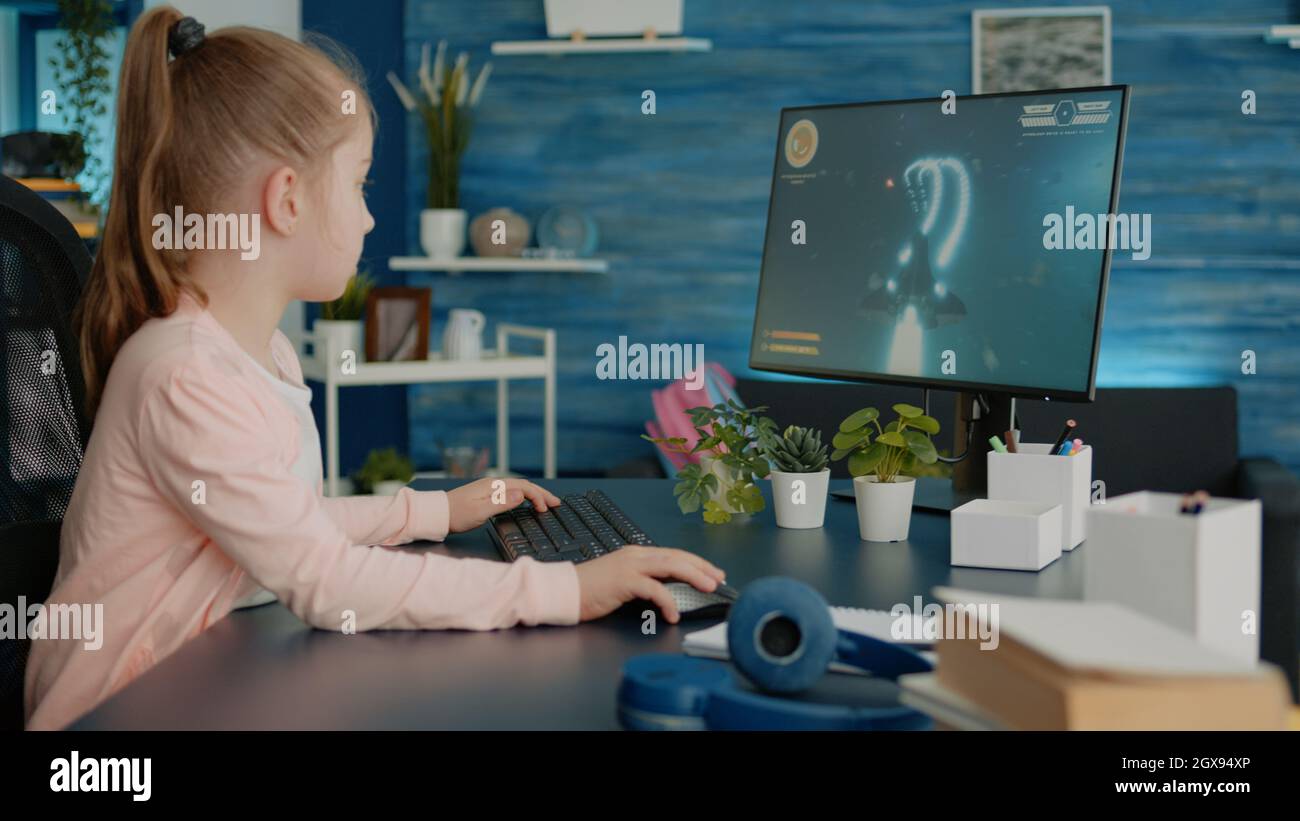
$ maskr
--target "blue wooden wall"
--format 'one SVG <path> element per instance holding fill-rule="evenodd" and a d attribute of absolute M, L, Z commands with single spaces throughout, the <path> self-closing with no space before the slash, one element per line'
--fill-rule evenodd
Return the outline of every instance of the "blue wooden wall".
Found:
<path fill-rule="evenodd" d="M 463 204 L 473 216 L 492 206 L 508 205 L 535 220 L 549 205 L 566 204 L 589 210 L 598 220 L 611 275 L 413 275 L 409 281 L 434 287 L 435 333 L 441 334 L 447 307 L 478 307 L 494 321 L 544 325 L 559 329 L 560 472 L 594 472 L 648 451 L 638 434 L 651 411 L 648 382 L 601 382 L 594 371 L 596 346 L 625 334 L 634 341 L 703 343 L 708 358 L 744 375 L 756 292 L 779 108 L 786 105 L 936 96 L 945 88 L 970 89 L 970 3 L 899 0 L 880 2 L 687 0 L 686 34 L 714 39 L 712 53 L 498 58 L 462 172 Z M 1300 469 L 1300 82 L 1300 52 L 1262 42 L 1263 27 L 1297 18 L 1284 0 L 1144 0 L 1114 3 L 1114 80 L 1135 86 L 1120 200 L 1122 211 L 1153 213 L 1154 252 L 1148 262 L 1115 259 L 1098 374 L 1102 386 L 1231 383 L 1240 390 L 1242 451 L 1273 454 Z M 414 76 L 421 42 L 446 37 L 480 66 L 495 39 L 537 39 L 545 34 L 541 0 L 407 0 L 404 29 L 407 76 Z M 443 386 L 410 390 L 411 448 L 423 465 L 437 464 L 436 440 L 492 444 L 494 395 L 490 386 Z M 513 465 L 534 470 L 541 465 L 539 384 L 516 383 Z M 418 253 L 417 214 L 423 203 L 425 146 L 414 119 L 408 122 L 405 212 L 377 218 L 405 218 L 408 251 Z M 1238 110 L 1243 89 L 1258 93 L 1258 114 L 1248 118 Z M 1240 374 L 1241 351 L 1250 348 L 1258 354 L 1258 374 Z M 643 88 L 657 92 L 657 115 L 639 112 Z"/>

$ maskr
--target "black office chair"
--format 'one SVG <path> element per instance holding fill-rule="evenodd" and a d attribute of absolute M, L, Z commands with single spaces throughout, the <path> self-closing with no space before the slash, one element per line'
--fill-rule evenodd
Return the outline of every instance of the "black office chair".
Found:
<path fill-rule="evenodd" d="M 21 595 L 28 604 L 43 602 L 50 592 L 57 567 L 59 527 L 71 495 L 89 433 L 79 353 L 69 319 L 93 262 L 84 244 L 67 220 L 39 195 L 8 177 L 0 177 L 0 601 L 16 607 Z M 0 640 L 0 729 L 22 729 L 22 689 L 28 641 Z"/>

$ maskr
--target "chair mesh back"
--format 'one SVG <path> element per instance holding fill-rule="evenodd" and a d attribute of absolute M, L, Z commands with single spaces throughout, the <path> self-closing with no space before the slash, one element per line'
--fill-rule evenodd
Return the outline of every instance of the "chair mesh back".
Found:
<path fill-rule="evenodd" d="M 84 389 L 76 343 L 70 328 L 70 318 L 91 260 L 69 224 L 39 196 L 7 178 L 0 178 L 0 471 L 0 523 L 61 519 L 67 507 L 89 432 L 84 415 Z"/>

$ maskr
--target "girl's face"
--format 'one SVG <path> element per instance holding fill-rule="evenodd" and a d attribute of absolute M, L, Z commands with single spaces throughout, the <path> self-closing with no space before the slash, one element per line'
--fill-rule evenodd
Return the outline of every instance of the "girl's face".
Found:
<path fill-rule="evenodd" d="M 312 210 L 304 230 L 298 232 L 297 257 L 307 262 L 294 276 L 297 285 L 295 297 L 309 301 L 329 301 L 341 295 L 349 278 L 356 273 L 365 235 L 373 229 L 375 222 L 367 207 L 364 190 L 371 161 L 373 133 L 369 120 L 358 115 L 360 123 L 351 136 L 337 146 L 331 159 L 330 178 L 322 199 L 324 208 Z"/>

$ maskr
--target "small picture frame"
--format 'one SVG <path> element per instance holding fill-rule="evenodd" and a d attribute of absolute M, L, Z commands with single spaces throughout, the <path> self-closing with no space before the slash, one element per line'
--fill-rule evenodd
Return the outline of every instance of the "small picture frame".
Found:
<path fill-rule="evenodd" d="M 1109 6 L 1064 6 L 1054 7 L 999 9 L 977 9 L 972 12 L 972 93 L 976 94 L 1083 87 L 1112 84 L 1111 13 Z"/>
<path fill-rule="evenodd" d="M 394 287 L 376 287 L 369 294 L 366 306 L 366 360 L 373 362 L 422 361 L 428 358 L 432 293 L 430 288 Z"/>

